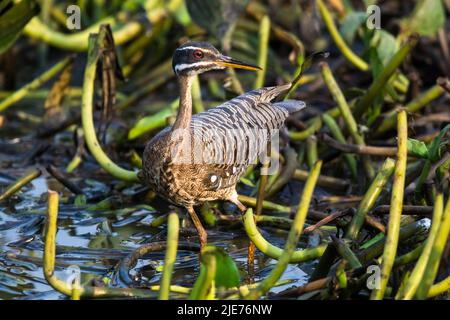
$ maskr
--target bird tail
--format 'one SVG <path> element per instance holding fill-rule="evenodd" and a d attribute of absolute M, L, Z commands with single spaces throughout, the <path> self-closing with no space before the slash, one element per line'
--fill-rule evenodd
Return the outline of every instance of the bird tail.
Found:
<path fill-rule="evenodd" d="M 306 107 L 306 103 L 304 101 L 298 100 L 283 100 L 285 101 L 281 101 L 273 103 L 273 105 L 282 109 L 287 110 L 289 114 L 292 114 L 301 110 Z"/>

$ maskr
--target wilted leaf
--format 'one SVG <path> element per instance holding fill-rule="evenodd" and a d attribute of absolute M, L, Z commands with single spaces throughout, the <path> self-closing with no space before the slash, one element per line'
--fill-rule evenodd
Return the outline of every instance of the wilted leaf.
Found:
<path fill-rule="evenodd" d="M 73 61 L 72 61 L 64 68 L 59 77 L 52 86 L 52 87 L 46 99 L 44 104 L 44 108 L 48 111 L 52 109 L 54 110 L 60 109 L 62 102 L 64 98 L 68 92 L 69 87 L 72 73 Z"/>
<path fill-rule="evenodd" d="M 360 26 L 366 21 L 367 17 L 366 13 L 364 12 L 359 11 L 355 11 L 348 14 L 347 14 L 342 22 L 340 29 L 340 32 L 346 41 L 346 42 L 351 44 L 353 41 L 356 33 Z"/>
<path fill-rule="evenodd" d="M 428 159 L 429 155 L 428 149 L 425 143 L 416 139 L 408 138 L 407 145 L 408 152 L 418 157 Z"/>
<path fill-rule="evenodd" d="M 415 32 L 425 36 L 434 36 L 438 30 L 444 26 L 445 20 L 445 13 L 442 1 L 440 0 L 419 0 L 416 6 L 412 15 L 409 19 L 407 24 L 410 32 L 414 33 Z"/>
<path fill-rule="evenodd" d="M 0 3 L 0 54 L 4 52 L 15 42 L 24 26 L 29 22 L 29 20 L 39 13 L 39 7 L 34 0 L 23 0 L 19 2 L 5 0 Z"/>

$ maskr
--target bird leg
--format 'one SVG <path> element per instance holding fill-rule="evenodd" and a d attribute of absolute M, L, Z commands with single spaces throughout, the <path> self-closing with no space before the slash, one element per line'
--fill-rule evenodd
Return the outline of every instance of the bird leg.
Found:
<path fill-rule="evenodd" d="M 200 247 L 201 249 L 206 245 L 207 241 L 207 234 L 200 220 L 193 207 L 191 206 L 186 208 L 193 222 L 198 234 L 200 243 Z"/>
<path fill-rule="evenodd" d="M 244 214 L 247 210 L 246 206 L 241 203 L 238 198 L 238 195 L 236 191 L 234 191 L 230 197 L 227 200 L 231 202 L 238 207 L 242 214 Z"/>

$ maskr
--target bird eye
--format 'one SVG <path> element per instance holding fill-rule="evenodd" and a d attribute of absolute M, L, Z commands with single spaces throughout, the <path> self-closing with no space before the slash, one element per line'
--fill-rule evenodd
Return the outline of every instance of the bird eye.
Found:
<path fill-rule="evenodd" d="M 193 54 L 195 58 L 199 59 L 203 58 L 203 52 L 200 50 L 195 50 Z"/>

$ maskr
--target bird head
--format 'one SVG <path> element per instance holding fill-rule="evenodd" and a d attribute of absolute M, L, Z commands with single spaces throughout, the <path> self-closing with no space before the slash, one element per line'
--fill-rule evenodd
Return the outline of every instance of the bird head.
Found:
<path fill-rule="evenodd" d="M 232 58 L 221 53 L 212 45 L 206 42 L 189 42 L 184 44 L 175 50 L 173 57 L 172 64 L 174 72 L 179 76 L 182 75 L 186 75 L 190 76 L 212 70 L 219 69 L 223 69 L 227 67 L 237 68 L 251 70 L 261 70 L 261 68 Z"/>

